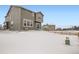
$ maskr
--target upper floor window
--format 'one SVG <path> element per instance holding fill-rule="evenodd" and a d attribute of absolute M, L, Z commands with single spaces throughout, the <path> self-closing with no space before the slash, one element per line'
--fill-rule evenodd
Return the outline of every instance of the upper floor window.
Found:
<path fill-rule="evenodd" d="M 43 19 L 40 17 L 38 17 L 38 19 Z"/>

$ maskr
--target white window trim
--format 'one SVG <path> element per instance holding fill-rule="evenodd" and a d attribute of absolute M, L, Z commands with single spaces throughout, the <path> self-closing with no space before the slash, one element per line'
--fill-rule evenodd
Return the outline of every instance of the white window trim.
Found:
<path fill-rule="evenodd" d="M 33 21 L 29 19 L 23 19 L 23 27 L 33 27 Z M 32 26 L 28 26 L 27 25 L 27 21 L 28 21 L 30 25 L 32 24 Z M 25 20 L 26 22 L 26 26 L 24 26 Z"/>

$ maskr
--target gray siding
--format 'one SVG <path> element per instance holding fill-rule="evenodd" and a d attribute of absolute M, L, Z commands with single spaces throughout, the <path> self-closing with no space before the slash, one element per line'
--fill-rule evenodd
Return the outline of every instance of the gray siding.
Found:
<path fill-rule="evenodd" d="M 20 22 L 21 24 L 21 19 L 20 21 L 21 17 L 21 9 L 19 8 L 17 8 L 13 6 L 10 11 L 7 17 L 6 18 L 7 20 L 5 21 L 9 21 L 11 23 L 13 20 L 13 25 L 12 27 L 10 23 L 9 25 L 11 30 L 21 30 L 20 24 L 21 26 Z"/>
<path fill-rule="evenodd" d="M 12 11 L 11 9 L 12 13 L 11 11 L 12 19 L 13 23 L 14 21 L 13 29 L 16 30 L 21 30 L 20 24 L 21 26 L 20 22 L 21 24 L 21 9 L 19 8 L 13 7 Z"/>
<path fill-rule="evenodd" d="M 43 22 L 43 17 L 40 13 L 36 13 L 36 21 L 39 22 Z"/>
<path fill-rule="evenodd" d="M 41 24 L 43 21 L 43 17 L 40 13 L 36 13 L 36 26 L 35 26 L 37 30 L 37 26 L 39 25 L 39 29 L 41 29 Z"/>
<path fill-rule="evenodd" d="M 21 9 L 21 15 L 22 19 L 21 17 L 22 25 L 23 28 L 23 20 L 26 19 L 33 21 L 33 26 L 29 29 L 34 29 L 34 13 L 27 11 L 28 10 Z"/>
<path fill-rule="evenodd" d="M 24 30 L 25 28 L 32 29 L 40 29 L 41 28 L 41 24 L 43 21 L 43 17 L 39 12 L 35 13 L 37 12 L 33 12 L 29 10 L 16 6 L 11 6 L 11 7 L 5 19 L 5 23 L 7 20 L 10 24 L 9 25 L 9 29 L 12 30 Z M 24 24 L 24 19 L 28 21 L 26 21 L 27 27 L 26 24 L 24 27 L 25 22 Z M 27 23 L 29 22 L 30 22 L 30 27 Z M 11 22 L 13 22 L 13 25 L 11 25 Z M 39 28 L 37 28 L 38 26 L 39 24 Z M 6 27 L 7 27 L 7 26 L 6 25 Z"/>

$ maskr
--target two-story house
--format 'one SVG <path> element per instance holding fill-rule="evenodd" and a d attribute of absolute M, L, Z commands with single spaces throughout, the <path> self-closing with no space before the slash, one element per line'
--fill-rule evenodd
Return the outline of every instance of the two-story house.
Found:
<path fill-rule="evenodd" d="M 37 30 L 41 29 L 41 25 L 43 21 L 43 17 L 44 15 L 40 12 L 35 12 L 24 8 L 19 6 L 10 6 L 10 8 L 6 16 L 5 15 L 5 20 L 4 25 L 5 29 L 14 30 L 33 30 L 37 29 Z"/>

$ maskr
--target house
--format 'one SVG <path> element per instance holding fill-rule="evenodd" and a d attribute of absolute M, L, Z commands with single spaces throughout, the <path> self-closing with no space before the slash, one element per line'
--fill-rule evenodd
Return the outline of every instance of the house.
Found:
<path fill-rule="evenodd" d="M 43 17 L 44 15 L 40 12 L 35 12 L 24 8 L 19 6 L 10 6 L 10 8 L 6 16 L 5 17 L 4 27 L 5 29 L 14 30 L 37 30 L 41 29 L 41 25 L 43 21 Z"/>
<path fill-rule="evenodd" d="M 45 24 L 47 25 L 43 25 L 42 29 L 46 31 L 54 31 L 55 29 L 55 25 Z"/>
<path fill-rule="evenodd" d="M 2 25 L 0 23 L 0 30 L 2 30 Z"/>

